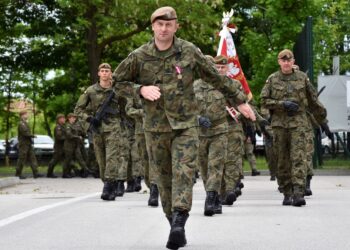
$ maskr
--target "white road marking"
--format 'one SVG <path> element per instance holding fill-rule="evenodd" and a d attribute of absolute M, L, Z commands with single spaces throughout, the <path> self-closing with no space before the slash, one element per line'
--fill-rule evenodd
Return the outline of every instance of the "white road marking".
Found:
<path fill-rule="evenodd" d="M 0 220 L 0 228 L 15 222 L 26 218 L 31 216 L 57 207 L 66 205 L 81 201 L 82 200 L 90 198 L 96 196 L 101 193 L 94 193 L 92 194 L 91 194 L 74 198 L 64 201 L 44 206 L 29 210 L 25 212 L 20 213 L 16 215 L 11 216 L 5 219 Z"/>

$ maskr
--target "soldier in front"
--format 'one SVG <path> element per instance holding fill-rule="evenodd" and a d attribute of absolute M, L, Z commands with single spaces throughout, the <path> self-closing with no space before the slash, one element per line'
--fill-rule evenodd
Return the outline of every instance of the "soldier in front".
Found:
<path fill-rule="evenodd" d="M 217 71 L 199 50 L 191 43 L 178 38 L 174 35 L 179 27 L 175 10 L 171 7 L 162 7 L 154 11 L 151 17 L 152 29 L 154 33 L 154 37 L 151 41 L 132 52 L 118 67 L 113 74 L 113 80 L 118 94 L 131 97 L 135 90 L 142 98 L 145 115 L 144 125 L 146 142 L 150 155 L 150 165 L 154 170 L 164 212 L 170 223 L 171 229 L 166 247 L 170 249 L 177 249 L 186 245 L 185 226 L 192 204 L 193 178 L 197 163 L 199 140 L 197 128 L 198 124 L 197 117 L 199 113 L 196 103 L 193 87 L 194 80 L 199 79 L 209 82 L 223 93 L 227 99 L 238 104 L 242 113 L 248 117 L 255 117 L 249 105 L 245 103 L 246 98 L 241 89 L 241 84 L 224 76 L 220 76 Z"/>

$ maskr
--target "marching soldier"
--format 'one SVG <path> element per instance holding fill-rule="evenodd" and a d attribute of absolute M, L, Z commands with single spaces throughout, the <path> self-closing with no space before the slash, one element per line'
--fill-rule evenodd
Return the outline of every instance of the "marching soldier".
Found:
<path fill-rule="evenodd" d="M 197 119 L 198 109 L 194 98 L 193 81 L 200 78 L 218 88 L 229 100 L 237 103 L 244 114 L 254 119 L 254 114 L 249 105 L 245 104 L 246 97 L 241 91 L 240 83 L 233 81 L 226 77 L 221 76 L 198 49 L 193 44 L 175 37 L 178 27 L 176 11 L 171 7 L 161 7 L 154 12 L 151 17 L 152 29 L 154 33 L 154 39 L 134 51 L 118 66 L 113 75 L 115 87 L 120 95 L 132 97 L 134 91 L 141 95 L 145 114 L 144 127 L 151 165 L 156 176 L 164 213 L 169 221 L 171 228 L 166 248 L 177 249 L 186 245 L 186 240 L 184 228 L 192 205 L 193 178 L 197 162 L 199 141 L 197 129 Z"/>
<path fill-rule="evenodd" d="M 226 101 L 224 95 L 201 79 L 194 82 L 194 89 L 199 108 L 199 137 L 200 141 L 199 148 L 199 166 L 205 189 L 207 195 L 205 200 L 204 213 L 205 216 L 211 216 L 216 213 L 220 214 L 222 211 L 219 194 L 221 187 L 221 181 L 223 177 L 223 172 L 227 149 L 227 141 L 228 123 L 226 117 L 226 108 L 225 110 Z M 214 58 L 207 56 L 207 57 L 214 65 Z"/>
<path fill-rule="evenodd" d="M 33 144 L 33 139 L 35 136 L 31 134 L 30 128 L 28 122 L 28 115 L 27 111 L 20 111 L 20 121 L 18 125 L 18 158 L 15 177 L 16 175 L 21 179 L 26 179 L 22 174 L 23 167 L 27 161 L 31 167 L 33 174 L 33 178 L 43 177 L 43 175 L 38 172 L 38 165 L 37 161 L 32 144 Z"/>
<path fill-rule="evenodd" d="M 83 137 L 79 135 L 79 129 L 76 124 L 77 116 L 72 113 L 68 113 L 67 118 L 68 122 L 66 123 L 65 134 L 64 147 L 64 151 L 65 159 L 63 167 L 63 173 L 62 178 L 72 178 L 71 171 L 73 167 L 76 176 L 81 176 L 81 173 L 87 171 L 87 167 L 82 155 L 80 148 L 80 144 L 83 142 Z M 75 167 L 77 166 L 72 165 L 74 160 L 78 161 L 81 168 L 80 170 Z"/>
<path fill-rule="evenodd" d="M 58 114 L 56 117 L 56 125 L 54 129 L 54 150 L 53 157 L 49 163 L 48 166 L 47 177 L 50 178 L 57 178 L 57 177 L 54 173 L 53 174 L 55 165 L 59 162 L 63 162 L 64 160 L 64 150 L 65 130 L 65 116 L 62 114 Z"/>
<path fill-rule="evenodd" d="M 90 122 L 90 126 L 93 130 L 93 141 L 96 157 L 100 170 L 100 177 L 104 184 L 101 196 L 101 199 L 109 201 L 115 200 L 115 196 L 123 196 L 125 189 L 124 183 L 127 177 L 127 167 L 129 156 L 129 151 L 124 149 L 129 147 L 124 137 L 125 135 L 121 125 L 121 108 L 123 107 L 120 98 L 116 96 L 112 87 L 111 76 L 111 66 L 107 63 L 101 63 L 98 68 L 99 82 L 87 88 L 85 92 L 80 97 L 75 108 L 75 112 L 82 121 Z M 96 113 L 105 112 L 105 115 L 99 121 L 96 117 Z"/>
<path fill-rule="evenodd" d="M 274 141 L 278 156 L 278 169 L 277 173 L 280 187 L 284 194 L 283 205 L 302 206 L 307 204 L 304 197 L 307 167 L 307 159 L 305 137 L 311 126 L 309 118 L 307 116 L 307 111 L 313 113 L 316 121 L 323 126 L 327 126 L 326 111 L 322 104 L 318 100 L 316 92 L 305 73 L 293 69 L 294 57 L 292 51 L 285 49 L 278 53 L 278 62 L 280 66 L 280 70 L 269 76 L 261 93 L 261 100 L 262 108 L 269 109 L 271 116 L 271 125 L 273 129 Z"/>

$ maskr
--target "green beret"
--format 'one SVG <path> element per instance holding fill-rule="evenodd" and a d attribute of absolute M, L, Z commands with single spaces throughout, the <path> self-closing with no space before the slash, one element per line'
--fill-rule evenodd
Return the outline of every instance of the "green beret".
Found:
<path fill-rule="evenodd" d="M 177 19 L 176 11 L 172 7 L 168 6 L 164 7 L 162 7 L 155 10 L 151 16 L 151 23 L 158 19 L 163 20 L 172 20 Z"/>
<path fill-rule="evenodd" d="M 216 56 L 214 59 L 215 64 L 227 65 L 228 63 L 228 59 L 227 57 L 223 55 L 219 55 L 220 56 Z"/>

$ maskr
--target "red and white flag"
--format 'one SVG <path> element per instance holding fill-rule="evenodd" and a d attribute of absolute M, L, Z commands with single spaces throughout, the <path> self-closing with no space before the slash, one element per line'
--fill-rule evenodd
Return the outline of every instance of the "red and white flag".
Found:
<path fill-rule="evenodd" d="M 228 59 L 228 65 L 229 69 L 228 76 L 233 79 L 240 81 L 244 90 L 248 97 L 248 101 L 252 99 L 252 94 L 250 90 L 249 86 L 242 69 L 239 60 L 233 39 L 231 33 L 235 33 L 237 29 L 234 25 L 229 25 L 229 21 L 233 14 L 232 8 L 230 12 L 223 13 L 222 25 L 222 29 L 219 34 L 220 38 L 219 46 L 218 50 L 217 55 L 225 55 Z"/>

